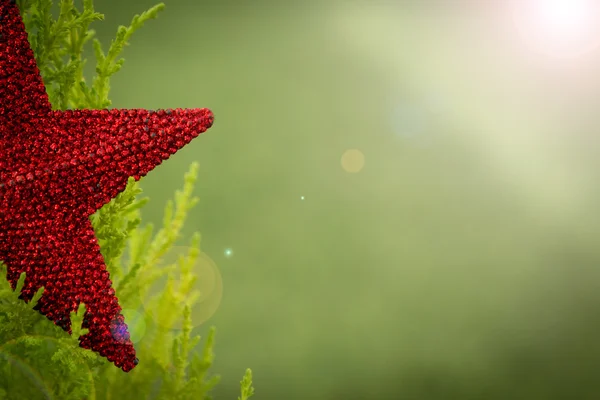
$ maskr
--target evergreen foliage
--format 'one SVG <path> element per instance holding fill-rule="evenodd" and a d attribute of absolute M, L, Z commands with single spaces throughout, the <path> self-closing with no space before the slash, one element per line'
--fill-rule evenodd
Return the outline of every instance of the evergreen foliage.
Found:
<path fill-rule="evenodd" d="M 201 337 L 192 337 L 191 309 L 199 296 L 193 289 L 195 280 L 203 278 L 194 275 L 191 268 L 200 253 L 200 234 L 192 235 L 189 254 L 172 265 L 158 269 L 157 265 L 179 237 L 188 212 L 198 201 L 192 194 L 199 166 L 194 162 L 185 176 L 183 189 L 166 206 L 162 227 L 155 235 L 151 223 L 141 227 L 140 209 L 148 202 L 147 198 L 137 198 L 142 192 L 134 178 L 129 179 L 126 189 L 92 216 L 91 221 L 122 308 L 142 311 L 146 334 L 135 346 L 141 363 L 131 372 L 125 373 L 94 352 L 80 348 L 77 339 L 87 331 L 81 328 L 86 305 L 81 304 L 77 312 L 71 314 L 72 336 L 32 309 L 43 293 L 43 287 L 28 304 L 18 298 L 25 279 L 23 273 L 14 292 L 6 279 L 6 267 L 0 260 L 0 399 L 78 399 L 211 399 L 209 393 L 219 378 L 208 373 L 213 361 L 214 327 L 207 336 L 201 353 L 196 350 Z M 119 56 L 132 34 L 165 8 L 162 3 L 133 18 L 130 27 L 120 26 L 106 54 L 90 28 L 90 23 L 103 19 L 103 15 L 94 11 L 93 0 L 83 0 L 82 12 L 76 8 L 73 0 L 60 0 L 58 18 L 52 17 L 53 0 L 17 0 L 28 32 L 29 38 L 53 108 L 62 110 L 78 108 L 101 109 L 111 105 L 108 98 L 110 77 L 121 69 L 124 60 Z M 92 39 L 97 63 L 96 74 L 90 87 L 84 78 L 82 53 L 84 45 Z M 241 395 L 237 400 L 246 400 L 254 394 L 251 372 L 248 368 L 241 382 Z M 162 291 L 141 308 L 142 299 L 148 298 L 150 287 L 165 275 L 168 279 Z M 176 332 L 172 327 L 183 318 L 182 330 Z M 154 309 L 152 317 L 142 309 Z"/>

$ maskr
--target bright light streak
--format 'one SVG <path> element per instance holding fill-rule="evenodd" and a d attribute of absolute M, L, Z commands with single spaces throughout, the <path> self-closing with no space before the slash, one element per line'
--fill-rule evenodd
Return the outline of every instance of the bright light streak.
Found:
<path fill-rule="evenodd" d="M 513 0 L 512 5 L 515 22 L 524 40 L 534 49 L 545 54 L 557 57 L 576 57 L 595 50 L 600 44 L 600 1 L 596 0 Z"/>

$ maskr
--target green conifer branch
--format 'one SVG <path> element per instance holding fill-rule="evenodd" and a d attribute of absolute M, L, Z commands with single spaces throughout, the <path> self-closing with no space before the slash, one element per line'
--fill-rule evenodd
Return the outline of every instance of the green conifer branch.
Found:
<path fill-rule="evenodd" d="M 252 373 L 251 369 L 247 369 L 243 378 L 241 382 L 241 397 L 238 397 L 238 400 L 246 400 L 250 398 L 250 397 L 254 395 L 254 388 L 252 385 Z"/>
<path fill-rule="evenodd" d="M 92 92 L 97 95 L 98 102 L 95 104 L 96 108 L 103 108 L 107 107 L 112 103 L 108 100 L 109 86 L 109 80 L 111 76 L 120 70 L 125 60 L 117 58 L 127 44 L 130 38 L 134 32 L 143 26 L 146 21 L 156 18 L 159 12 L 163 10 L 165 6 L 163 2 L 140 14 L 134 16 L 129 27 L 121 26 L 118 28 L 116 38 L 111 43 L 108 53 L 105 55 L 101 47 L 101 43 L 96 39 L 94 39 L 94 46 L 97 62 L 96 71 L 97 75 L 94 79 L 92 88 Z"/>
<path fill-rule="evenodd" d="M 129 179 L 125 189 L 90 218 L 117 294 L 124 309 L 143 311 L 148 333 L 135 345 L 142 363 L 127 375 L 96 354 L 78 347 L 78 338 L 88 331 L 81 328 L 86 311 L 84 303 L 71 316 L 71 335 L 32 309 L 44 293 L 41 287 L 28 304 L 18 299 L 26 277 L 22 273 L 14 291 L 6 279 L 6 267 L 0 260 L 0 398 L 18 398 L 103 399 L 155 398 L 160 399 L 210 399 L 209 393 L 220 378 L 209 374 L 214 358 L 213 352 L 215 329 L 211 329 L 206 337 L 202 354 L 195 349 L 202 338 L 192 335 L 191 310 L 198 300 L 199 293 L 193 290 L 195 281 L 202 278 L 193 273 L 192 266 L 200 254 L 200 235 L 196 233 L 191 237 L 189 253 L 171 265 L 158 269 L 158 265 L 179 237 L 189 210 L 197 204 L 198 198 L 192 196 L 198 172 L 198 163 L 193 163 L 184 177 L 184 187 L 166 204 L 162 228 L 154 236 L 152 223 L 141 227 L 140 209 L 148 202 L 147 198 L 137 198 L 142 192 L 134 178 Z M 54 109 L 82 108 L 97 109 L 109 107 L 110 79 L 123 65 L 124 60 L 118 58 L 134 32 L 165 8 L 162 3 L 133 18 L 129 27 L 120 26 L 106 54 L 89 25 L 105 17 L 94 11 L 93 0 L 83 0 L 83 9 L 79 11 L 72 0 L 59 0 L 59 12 L 56 19 L 51 15 L 52 0 L 17 0 L 34 54 Z M 84 47 L 91 39 L 96 55 L 96 73 L 89 86 L 82 73 L 86 60 L 81 57 Z M 166 286 L 146 304 L 142 304 L 155 280 L 165 275 L 169 277 Z M 253 393 L 251 371 L 247 370 L 241 385 L 241 400 L 248 399 Z M 27 375 L 18 372 L 28 368 L 38 372 L 42 381 L 31 384 Z M 178 335 L 173 335 L 173 328 L 181 317 L 184 325 Z M 147 310 L 156 310 L 151 316 Z"/>

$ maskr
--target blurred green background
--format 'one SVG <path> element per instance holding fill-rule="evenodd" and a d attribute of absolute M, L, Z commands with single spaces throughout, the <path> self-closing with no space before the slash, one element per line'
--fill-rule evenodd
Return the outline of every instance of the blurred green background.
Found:
<path fill-rule="evenodd" d="M 600 270 L 597 149 L 598 56 L 591 54 L 578 61 L 549 60 L 522 45 L 507 13 L 495 2 L 394 1 L 311 1 L 299 2 L 166 0 L 167 10 L 136 33 L 124 53 L 125 66 L 111 81 L 113 108 L 211 107 L 216 116 L 214 127 L 141 180 L 150 202 L 143 212 L 143 220 L 159 226 L 166 200 L 182 185 L 184 172 L 193 161 L 201 163 L 197 194 L 201 201 L 191 214 L 179 244 L 184 247 L 193 231 L 202 232 L 202 249 L 217 263 L 224 283 L 223 299 L 215 315 L 195 330 L 203 335 L 211 324 L 218 326 L 215 370 L 224 378 L 214 393 L 217 399 L 236 399 L 244 368 L 253 368 L 258 399 L 600 399 L 597 367 L 600 360 Z M 106 21 L 92 25 L 106 48 L 119 25 L 128 25 L 132 16 L 156 4 L 155 0 L 103 0 L 94 2 Z M 346 172 L 340 160 L 349 148 L 364 154 L 364 167 L 357 173 Z"/>

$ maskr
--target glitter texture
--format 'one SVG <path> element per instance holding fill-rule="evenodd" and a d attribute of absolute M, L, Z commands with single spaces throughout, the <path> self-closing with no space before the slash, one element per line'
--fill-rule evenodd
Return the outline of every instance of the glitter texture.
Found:
<path fill-rule="evenodd" d="M 0 0 L 0 259 L 7 265 L 9 282 L 14 289 L 21 273 L 26 272 L 26 279 L 21 298 L 28 302 L 40 287 L 45 286 L 45 292 L 35 309 L 70 333 L 69 315 L 82 302 L 88 307 L 83 326 L 90 332 L 79 339 L 81 347 L 95 351 L 126 372 L 131 371 L 138 362 L 127 328 L 89 217 L 125 188 L 129 175 L 138 180 L 212 125 L 214 117 L 209 109 L 182 109 L 166 110 L 122 109 L 53 111 L 31 49 L 20 13 L 14 1 Z"/>

